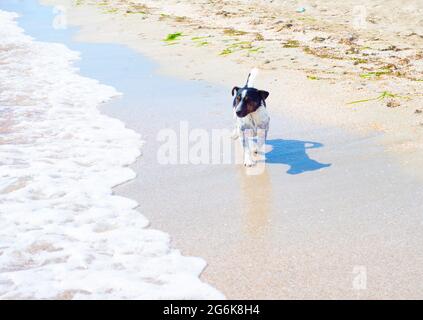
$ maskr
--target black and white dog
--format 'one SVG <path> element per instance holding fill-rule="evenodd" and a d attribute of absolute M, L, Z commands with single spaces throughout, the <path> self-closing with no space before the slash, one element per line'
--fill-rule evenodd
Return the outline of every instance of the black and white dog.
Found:
<path fill-rule="evenodd" d="M 257 89 L 252 86 L 258 73 L 258 69 L 253 69 L 249 75 L 245 86 L 241 88 L 235 86 L 232 90 L 232 96 L 235 96 L 233 103 L 234 118 L 236 119 L 236 127 L 233 136 L 234 139 L 240 138 L 243 150 L 243 157 L 244 165 L 250 167 L 255 165 L 255 161 L 251 152 L 257 154 L 261 152 L 264 154 L 265 142 L 266 142 L 270 119 L 266 109 L 266 100 L 269 96 L 269 92 Z M 258 141 L 256 144 L 254 140 Z"/>

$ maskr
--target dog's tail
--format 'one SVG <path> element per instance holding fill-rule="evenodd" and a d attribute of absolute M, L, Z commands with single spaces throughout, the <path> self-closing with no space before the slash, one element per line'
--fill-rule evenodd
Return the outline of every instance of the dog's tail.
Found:
<path fill-rule="evenodd" d="M 259 72 L 259 69 L 257 68 L 253 68 L 250 73 L 247 80 L 246 87 L 253 87 L 254 85 L 255 80 Z"/>

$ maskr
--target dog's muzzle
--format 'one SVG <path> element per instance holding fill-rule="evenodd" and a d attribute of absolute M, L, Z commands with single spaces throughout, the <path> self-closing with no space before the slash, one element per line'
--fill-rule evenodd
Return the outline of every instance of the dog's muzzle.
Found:
<path fill-rule="evenodd" d="M 236 105 L 235 111 L 234 111 L 237 117 L 242 118 L 243 118 L 247 115 L 243 109 L 243 103 L 241 102 L 237 107 Z"/>

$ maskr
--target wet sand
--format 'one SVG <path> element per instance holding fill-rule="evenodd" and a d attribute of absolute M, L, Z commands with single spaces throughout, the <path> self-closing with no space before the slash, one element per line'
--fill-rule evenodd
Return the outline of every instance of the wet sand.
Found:
<path fill-rule="evenodd" d="M 408 172 L 383 145 L 386 135 L 380 130 L 356 133 L 334 126 L 315 124 L 322 121 L 307 121 L 271 109 L 272 122 L 269 143 L 274 149 L 268 154 L 268 163 L 266 173 L 256 177 L 246 175 L 244 169 L 235 165 L 187 165 L 165 166 L 157 164 L 157 130 L 169 127 L 178 128 L 179 122 L 186 120 L 194 127 L 209 129 L 216 128 L 230 128 L 232 124 L 228 81 L 243 82 L 245 65 L 240 72 L 232 73 L 218 86 L 195 80 L 185 81 L 164 76 L 145 64 L 144 70 L 132 69 L 133 61 L 128 61 L 128 65 L 119 71 L 120 78 L 110 73 L 110 80 L 123 79 L 123 98 L 103 108 L 107 114 L 118 118 L 142 134 L 146 142 L 142 157 L 134 166 L 138 174 L 137 179 L 116 189 L 117 193 L 137 200 L 140 204 L 139 210 L 150 220 L 153 227 L 169 233 L 172 237 L 174 246 L 185 254 L 204 257 L 209 265 L 201 277 L 232 299 L 333 298 L 421 298 L 423 294 L 422 246 L 423 242 L 421 208 L 422 180 Z M 78 21 L 83 27 L 80 39 L 103 41 L 117 41 L 117 34 L 110 36 L 94 19 L 88 27 L 85 18 Z M 292 106 L 299 99 L 299 106 L 309 105 L 310 110 L 317 110 L 323 99 L 338 101 L 338 97 L 319 95 L 315 102 L 310 96 L 295 97 L 291 94 L 287 98 Z M 367 280 L 365 287 L 356 286 L 357 277 L 363 276 L 363 269 Z M 302 82 L 293 75 L 294 82 L 284 82 L 285 89 Z M 161 71 L 169 70 L 174 60 L 165 62 Z M 276 105 L 285 101 L 277 94 L 272 102 Z M 149 46 L 149 42 L 136 39 L 137 46 Z M 333 88 L 315 88 L 315 92 L 330 92 Z M 269 74 L 265 72 L 265 80 L 259 84 L 266 86 L 269 82 Z M 232 70 L 230 62 L 222 62 L 222 66 Z M 113 65 L 113 60 L 103 61 L 104 65 Z M 195 78 L 207 78 L 207 73 L 203 73 Z"/>
<path fill-rule="evenodd" d="M 181 107 L 170 118 L 161 112 L 166 109 L 166 99 L 154 99 L 155 108 L 140 108 L 137 103 L 113 103 L 105 108 L 106 113 L 123 120 L 132 128 L 137 128 L 147 137 L 142 159 L 132 167 L 139 173 L 137 179 L 116 189 L 118 193 L 137 200 L 140 204 L 139 210 L 149 218 L 153 226 L 171 234 L 174 246 L 181 249 L 184 254 L 204 257 L 208 263 L 202 278 L 223 292 L 228 298 L 239 299 L 364 298 L 417 298 L 423 295 L 421 266 L 423 255 L 420 249 L 423 242 L 421 220 L 422 181 L 405 174 L 377 143 L 379 136 L 353 136 L 338 129 L 308 126 L 306 130 L 301 124 L 272 115 L 272 128 L 269 143 L 274 149 L 268 156 L 269 162 L 265 173 L 258 176 L 248 176 L 243 168 L 235 165 L 159 165 L 155 158 L 159 144 L 154 139 L 158 132 L 150 125 L 144 127 L 142 119 L 155 119 L 154 125 L 165 125 L 177 128 L 179 121 L 188 119 L 204 128 L 227 124 L 225 105 L 215 106 L 214 101 L 221 98 L 217 95 L 210 98 L 210 89 L 206 86 L 193 97 L 203 100 L 203 106 L 215 115 L 206 114 L 187 98 L 181 98 Z M 353 290 L 354 270 L 365 267 L 368 281 L 366 290 Z M 142 101 L 150 100 L 143 96 Z"/>

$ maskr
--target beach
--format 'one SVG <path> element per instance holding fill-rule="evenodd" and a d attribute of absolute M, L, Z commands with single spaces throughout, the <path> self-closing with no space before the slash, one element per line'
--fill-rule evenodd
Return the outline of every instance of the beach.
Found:
<path fill-rule="evenodd" d="M 83 77 L 68 64 L 78 57 L 62 48 L 59 56 L 67 56 L 63 63 L 68 73 L 57 78 L 75 76 L 75 83 L 82 82 L 68 98 L 84 93 L 78 104 L 84 108 L 87 98 L 95 111 L 85 125 L 93 130 L 91 122 L 100 120 L 101 135 L 89 131 L 71 145 L 76 154 L 65 154 L 64 159 L 75 156 L 78 166 L 81 155 L 75 146 L 88 139 L 87 149 L 99 146 L 81 165 L 103 164 L 104 176 L 91 177 L 85 195 L 93 215 L 78 222 L 74 231 L 63 230 L 62 236 L 80 236 L 77 228 L 91 226 L 90 219 L 107 217 L 107 221 L 91 227 L 115 232 L 114 237 L 79 239 L 82 247 L 90 240 L 95 245 L 107 239 L 105 250 L 111 258 L 105 258 L 100 250 L 86 251 L 100 260 L 82 276 L 75 271 L 76 286 L 70 279 L 65 290 L 49 287 L 41 295 L 36 289 L 40 283 L 25 278 L 13 284 L 14 269 L 28 267 L 28 260 L 20 260 L 22 251 L 39 258 L 39 252 L 57 252 L 48 242 L 34 243 L 30 234 L 18 249 L 12 245 L 13 236 L 1 257 L 8 265 L 0 292 L 1 298 L 28 297 L 79 298 L 144 298 L 315 299 L 362 299 L 419 298 L 423 297 L 422 244 L 422 193 L 423 125 L 421 97 L 423 62 L 422 5 L 417 1 L 405 1 L 399 9 L 396 1 L 345 1 L 335 4 L 329 1 L 100 1 L 40 0 L 68 28 L 78 28 L 72 36 L 72 42 L 99 45 L 109 44 L 129 48 L 131 53 L 107 47 L 90 56 L 97 69 L 92 68 L 90 76 L 104 84 Z M 238 164 L 194 164 L 188 162 L 164 165 L 157 158 L 160 142 L 157 135 L 165 128 L 181 133 L 185 125 L 191 130 L 232 129 L 231 92 L 232 86 L 242 86 L 252 66 L 261 69 L 256 86 L 271 92 L 267 102 L 271 120 L 265 171 L 259 175 L 250 175 Z M 26 181 L 9 174 L 10 181 L 1 190 L 8 197 Z M 6 111 L 1 133 L 14 132 L 17 116 Z M 100 286 L 88 271 L 98 269 L 113 280 Z M 98 181 L 107 181 L 100 195 L 92 192 Z M 58 219 L 51 225 L 61 225 L 61 220 L 50 210 L 46 219 Z M 81 201 L 77 197 L 62 206 L 64 210 Z M 59 153 L 63 147 L 54 132 L 45 135 L 55 137 Z M 10 226 L 28 215 L 28 210 L 17 220 L 10 219 Z M 138 243 L 145 249 L 132 251 L 133 243 Z M 45 276 L 45 282 L 55 284 L 54 277 Z M 74 129 L 75 121 L 69 119 L 68 130 Z M 16 252 L 20 252 L 17 260 L 7 260 Z M 124 249 L 129 250 L 131 259 L 126 261 Z M 68 265 L 52 262 L 54 267 L 63 268 Z M 31 130 L 27 133 L 17 137 L 27 140 Z M 72 174 L 80 174 L 82 168 L 76 167 Z M 72 212 L 67 210 L 66 217 L 72 220 Z M 43 82 L 45 92 L 53 90 Z M 1 144 L 14 145 L 8 139 Z M 9 91 L 17 90 L 12 82 Z M 77 262 L 69 266 L 78 270 Z M 104 137 L 109 128 L 116 128 Z"/>

